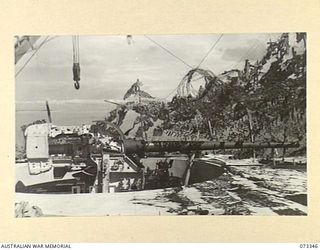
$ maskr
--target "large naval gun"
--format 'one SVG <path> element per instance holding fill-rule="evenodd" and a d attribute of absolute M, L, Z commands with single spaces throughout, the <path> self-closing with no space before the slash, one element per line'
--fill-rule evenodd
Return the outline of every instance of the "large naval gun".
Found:
<path fill-rule="evenodd" d="M 25 130 L 26 158 L 24 162 L 17 163 L 16 172 L 16 192 L 35 193 L 102 193 L 123 192 L 174 187 L 206 181 L 222 175 L 225 171 L 225 162 L 217 159 L 208 159 L 196 157 L 195 152 L 206 150 L 231 149 L 238 149 L 249 148 L 253 149 L 266 148 L 287 148 L 298 147 L 299 143 L 267 143 L 225 142 L 203 141 L 150 141 L 125 138 L 121 130 L 113 124 L 105 121 L 98 121 L 91 125 L 73 126 L 58 126 L 48 123 L 31 125 Z"/>

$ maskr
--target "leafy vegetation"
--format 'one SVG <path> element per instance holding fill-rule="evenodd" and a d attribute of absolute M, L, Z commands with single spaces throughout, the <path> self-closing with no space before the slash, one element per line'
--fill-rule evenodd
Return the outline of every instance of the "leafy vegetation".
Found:
<path fill-rule="evenodd" d="M 139 115 L 135 124 L 139 126 L 137 136 L 141 136 L 152 127 L 158 136 L 167 130 L 175 131 L 179 134 L 191 135 L 198 134 L 197 138 L 204 138 L 225 141 L 300 141 L 301 146 L 299 153 L 305 153 L 306 136 L 306 33 L 289 34 L 285 33 L 276 41 L 268 43 L 267 52 L 261 60 L 252 64 L 247 59 L 243 70 L 230 70 L 216 77 L 212 72 L 201 69 L 193 69 L 189 71 L 179 85 L 177 95 L 168 103 L 151 102 L 146 104 L 142 103 L 137 104 L 133 109 Z M 205 85 L 196 92 L 190 84 L 196 74 L 204 79 Z M 161 120 L 161 124 L 154 127 L 154 121 Z M 291 36 L 296 36 L 293 42 Z"/>

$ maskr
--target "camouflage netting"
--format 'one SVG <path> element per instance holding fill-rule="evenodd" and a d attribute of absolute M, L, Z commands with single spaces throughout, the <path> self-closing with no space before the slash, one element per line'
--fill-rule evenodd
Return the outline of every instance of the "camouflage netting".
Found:
<path fill-rule="evenodd" d="M 222 141 L 295 141 L 299 140 L 301 145 L 300 149 L 292 149 L 288 150 L 290 154 L 305 154 L 306 146 L 306 33 L 285 33 L 276 41 L 268 43 L 267 52 L 261 60 L 252 63 L 246 59 L 244 70 L 233 69 L 215 77 L 211 71 L 197 68 L 189 71 L 178 85 L 177 94 L 167 103 L 156 101 L 146 103 L 142 102 L 134 105 L 132 109 L 135 114 L 130 131 L 125 131 L 128 137 L 140 137 L 147 136 L 156 139 L 161 135 L 161 139 L 212 139 Z M 123 112 L 123 107 L 111 112 L 107 120 L 116 121 L 114 114 Z M 197 91 L 191 83 L 200 79 L 204 82 Z M 117 123 L 121 125 L 126 118 L 127 110 L 125 109 L 120 122 Z M 141 92 L 140 85 L 130 92 Z"/>

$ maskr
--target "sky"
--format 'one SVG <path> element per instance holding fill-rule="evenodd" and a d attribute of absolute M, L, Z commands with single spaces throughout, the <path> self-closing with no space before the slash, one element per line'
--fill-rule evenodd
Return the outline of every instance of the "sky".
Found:
<path fill-rule="evenodd" d="M 138 78 L 143 84 L 142 89 L 154 96 L 160 98 L 164 98 L 175 89 L 183 77 L 192 68 L 190 68 L 144 36 L 132 36 L 133 42 L 129 45 L 125 35 L 117 36 L 79 36 L 81 76 L 79 91 L 73 87 L 72 60 L 72 36 L 61 36 L 53 37 L 41 47 L 16 77 L 16 103 L 31 102 L 42 102 L 46 100 L 61 102 L 77 102 L 82 101 L 91 102 L 100 101 L 104 99 L 122 99 L 124 94 Z M 281 34 L 264 34 L 224 34 L 214 48 L 202 63 L 201 68 L 210 70 L 217 74 L 236 68 L 243 68 L 245 58 L 254 61 L 262 58 L 266 51 L 267 43 L 270 39 L 274 41 Z M 191 66 L 196 67 L 205 56 L 222 34 L 211 34 L 209 35 L 147 35 L 152 39 Z M 30 51 L 16 64 L 16 72 L 22 68 L 34 51 Z"/>

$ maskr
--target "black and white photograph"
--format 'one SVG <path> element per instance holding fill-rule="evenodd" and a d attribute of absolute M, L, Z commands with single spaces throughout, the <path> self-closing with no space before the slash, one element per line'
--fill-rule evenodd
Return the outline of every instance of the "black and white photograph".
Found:
<path fill-rule="evenodd" d="M 307 71 L 307 33 L 303 32 L 279 33 L 241 33 L 156 35 L 152 34 L 94 35 L 21 35 L 13 37 L 15 78 L 15 217 L 118 216 L 132 215 L 165 216 L 175 215 L 194 216 L 202 215 L 211 216 L 231 215 L 254 216 L 308 216 L 307 163 L 307 109 L 306 105 Z"/>

